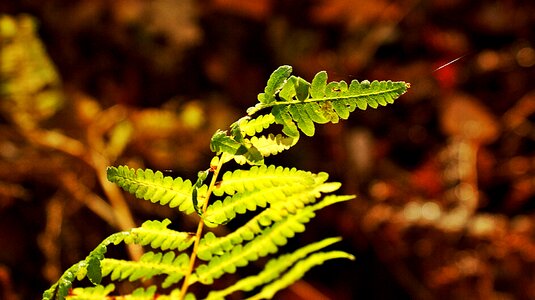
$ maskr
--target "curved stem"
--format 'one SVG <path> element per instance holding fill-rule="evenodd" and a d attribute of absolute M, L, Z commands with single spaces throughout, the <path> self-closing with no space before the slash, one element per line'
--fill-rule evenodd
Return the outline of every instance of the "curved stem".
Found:
<path fill-rule="evenodd" d="M 194 268 L 198 249 L 200 242 L 204 226 L 204 222 L 202 218 L 199 221 L 195 237 L 195 240 L 190 258 L 188 269 L 185 275 L 179 298 L 180 299 L 184 299 L 189 286 L 189 280 Z M 206 211 L 209 202 L 209 198 L 215 186 L 219 173 L 224 162 L 223 158 L 220 158 L 218 164 L 214 170 L 213 168 L 213 175 L 210 184 L 206 193 L 205 200 L 202 207 L 203 216 Z"/>

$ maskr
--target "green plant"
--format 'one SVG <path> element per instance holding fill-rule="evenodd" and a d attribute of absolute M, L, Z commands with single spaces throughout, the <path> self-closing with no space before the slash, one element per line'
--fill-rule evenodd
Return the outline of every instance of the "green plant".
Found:
<path fill-rule="evenodd" d="M 140 227 L 113 234 L 107 238 L 83 260 L 69 268 L 53 286 L 42 294 L 44 299 L 105 299 L 114 289 L 114 284 L 101 285 L 102 279 L 107 276 L 114 282 L 128 279 L 132 281 L 155 279 L 149 286 L 135 289 L 127 299 L 196 299 L 188 288 L 197 282 L 208 287 L 217 279 L 265 256 L 278 254 L 280 247 L 296 234 L 305 230 L 305 224 L 315 216 L 315 212 L 329 205 L 353 199 L 352 195 L 323 195 L 337 191 L 341 183 L 328 182 L 328 173 L 315 173 L 265 164 L 264 159 L 288 149 L 297 143 L 301 132 L 308 136 L 314 136 L 315 124 L 334 123 L 346 118 L 357 108 L 364 110 L 369 106 L 373 108 L 391 103 L 406 91 L 410 84 L 403 82 L 379 81 L 327 82 L 327 73 L 323 71 L 316 74 L 311 83 L 293 75 L 291 66 L 280 66 L 270 77 L 264 92 L 258 95 L 259 103 L 247 110 L 247 115 L 231 125 L 228 131 L 218 130 L 211 139 L 210 148 L 215 154 L 207 170 L 199 172 L 196 182 L 165 176 L 159 171 L 132 169 L 127 166 L 109 167 L 107 171 L 108 179 L 139 198 L 176 208 L 186 214 L 196 213 L 200 216 L 196 233 L 182 232 L 167 228 L 172 221 L 147 221 Z M 261 272 L 241 279 L 226 288 L 220 290 L 212 289 L 205 299 L 221 299 L 237 291 L 249 292 L 251 299 L 268 299 L 303 276 L 309 269 L 328 260 L 339 258 L 353 259 L 352 255 L 339 250 L 320 251 L 341 239 L 328 238 L 268 260 Z M 141 245 L 149 249 L 138 261 L 106 258 L 107 247 L 121 243 Z M 225 235 L 217 236 L 211 231 L 205 231 L 204 227 L 219 227 L 232 221 L 237 215 L 255 211 L 239 219 L 248 219 L 241 226 Z M 238 169 L 221 174 L 223 165 L 233 160 L 242 165 L 250 165 L 250 169 Z M 71 289 L 74 280 L 85 278 L 97 286 Z M 259 135 L 276 124 L 282 125 L 282 133 Z M 203 183 L 211 176 L 208 184 Z"/>

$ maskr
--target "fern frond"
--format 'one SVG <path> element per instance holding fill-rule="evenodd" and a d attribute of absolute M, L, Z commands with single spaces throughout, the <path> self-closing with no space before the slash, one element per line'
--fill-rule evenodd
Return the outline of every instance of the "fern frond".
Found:
<path fill-rule="evenodd" d="M 234 155 L 241 155 L 247 152 L 247 148 L 238 141 L 237 141 L 231 136 L 227 135 L 227 131 L 217 130 L 215 134 L 212 136 L 210 146 L 212 152 L 219 153 L 228 153 Z"/>
<path fill-rule="evenodd" d="M 122 242 L 129 244 L 150 245 L 154 248 L 159 248 L 163 250 L 183 250 L 189 247 L 193 243 L 194 239 L 189 233 L 179 232 L 166 228 L 171 223 L 167 218 L 163 221 L 147 221 L 143 223 L 141 227 L 135 228 L 128 231 L 119 232 L 111 235 L 105 239 L 83 260 L 67 269 L 56 283 L 43 293 L 43 300 L 64 299 L 73 283 L 74 279 L 81 280 L 86 277 L 94 284 L 99 284 L 103 276 L 103 269 L 107 267 L 102 262 L 107 251 L 107 247 L 112 244 L 116 245 Z"/>
<path fill-rule="evenodd" d="M 107 172 L 107 176 L 108 180 L 118 185 L 123 189 L 139 198 L 163 205 L 167 205 L 172 208 L 177 207 L 179 210 L 188 214 L 192 213 L 194 209 L 191 199 L 193 188 L 190 180 L 184 180 L 180 178 L 175 178 L 168 176 L 163 176 L 163 173 L 159 171 L 155 172 L 149 169 L 142 170 L 140 169 L 136 170 L 127 166 L 121 166 L 117 167 L 108 167 Z M 206 191 L 207 186 L 203 186 L 202 190 Z"/>
<path fill-rule="evenodd" d="M 339 188 L 340 183 L 324 183 L 328 178 L 327 173 L 322 172 L 318 174 L 292 169 L 265 165 L 259 167 L 255 166 L 248 170 L 239 170 L 225 173 L 222 180 L 214 191 L 214 195 L 231 194 L 222 201 L 218 200 L 209 206 L 203 218 L 208 226 L 213 226 L 226 223 L 234 218 L 238 214 L 243 214 L 247 211 L 254 211 L 258 207 L 265 207 L 268 203 L 272 204 L 285 198 L 285 209 L 292 211 L 297 207 L 301 207 L 321 196 L 321 193 L 329 193 Z M 293 203 L 294 207 L 289 206 Z"/>
<path fill-rule="evenodd" d="M 260 235 L 265 227 L 269 226 L 274 222 L 281 221 L 291 211 L 295 212 L 297 207 L 302 207 L 302 205 L 293 204 L 292 202 L 303 202 L 303 198 L 310 200 L 309 193 L 305 192 L 301 195 L 287 201 L 278 202 L 288 204 L 268 208 L 252 218 L 245 224 L 223 237 L 217 237 L 211 232 L 206 233 L 199 246 L 198 253 L 198 257 L 203 260 L 210 260 L 213 255 L 222 255 L 226 252 L 231 250 L 236 245 L 243 244 L 243 241 L 249 241 Z M 349 195 L 339 196 L 331 195 L 324 198 L 319 202 L 308 208 L 314 211 L 335 203 L 350 200 L 356 197 Z M 314 194 L 318 191 L 311 192 Z"/>
<path fill-rule="evenodd" d="M 66 297 L 75 279 L 81 280 L 86 277 L 94 284 L 99 284 L 102 278 L 101 267 L 101 263 L 107 250 L 107 246 L 111 244 L 117 244 L 124 240 L 125 236 L 127 236 L 129 232 L 120 232 L 111 235 L 104 240 L 83 260 L 75 264 L 65 271 L 55 284 L 54 284 L 47 290 L 43 294 L 43 300 L 62 299 Z"/>
<path fill-rule="evenodd" d="M 254 136 L 267 128 L 276 121 L 275 116 L 269 112 L 269 114 L 261 115 L 253 119 L 248 116 L 241 118 L 230 126 L 230 131 L 226 131 L 218 130 L 212 137 L 210 144 L 210 149 L 217 154 L 225 153 L 224 162 L 234 159 L 238 164 L 263 165 L 264 163 L 263 158 L 272 155 L 277 154 L 288 149 L 297 143 L 298 139 L 297 136 L 285 136 L 280 134 L 276 135 L 270 134 L 267 136 Z M 246 137 L 251 135 L 251 138 Z"/>
<path fill-rule="evenodd" d="M 102 275 L 107 276 L 109 275 L 112 281 L 123 280 L 135 281 L 141 279 L 149 279 L 157 275 L 167 275 L 162 285 L 165 289 L 183 278 L 186 271 L 189 260 L 188 255 L 184 253 L 176 257 L 173 251 L 166 252 L 165 254 L 160 252 L 156 253 L 148 251 L 142 256 L 139 261 L 129 261 L 114 259 L 104 259 L 102 262 Z"/>
<path fill-rule="evenodd" d="M 264 165 L 264 157 L 277 154 L 294 146 L 298 142 L 298 137 L 291 137 L 280 134 L 275 135 L 270 133 L 268 136 L 254 136 L 250 138 L 244 138 L 241 130 L 233 131 L 236 127 L 231 129 L 231 135 L 226 131 L 218 131 L 213 136 L 210 144 L 211 150 L 217 154 L 225 153 L 223 161 L 226 162 L 233 159 L 239 164 Z M 246 130 L 262 130 L 260 129 L 251 127 Z"/>
<path fill-rule="evenodd" d="M 138 198 L 174 208 L 189 214 L 195 212 L 201 217 L 195 233 L 180 232 L 167 228 L 172 221 L 147 221 L 139 227 L 111 235 L 95 248 L 87 257 L 71 267 L 43 295 L 44 300 L 83 299 L 134 299 L 138 300 L 159 299 L 196 299 L 189 288 L 194 284 L 210 285 L 217 279 L 263 257 L 273 256 L 259 273 L 239 280 L 232 286 L 208 293 L 208 300 L 221 299 L 238 291 L 258 293 L 250 299 L 272 298 L 275 293 L 299 279 L 311 268 L 328 260 L 339 258 L 354 259 L 352 255 L 341 251 L 319 252 L 341 239 L 330 238 L 300 248 L 289 254 L 280 255 L 278 250 L 297 234 L 303 232 L 307 223 L 316 216 L 317 211 L 327 206 L 355 198 L 350 195 L 325 195 L 340 189 L 341 183 L 328 181 L 328 173 L 315 173 L 263 164 L 265 157 L 278 154 L 294 146 L 302 133 L 308 136 L 315 135 L 315 124 L 335 123 L 342 119 L 347 119 L 353 111 L 392 103 L 410 87 L 406 82 L 374 81 L 329 82 L 325 70 L 316 74 L 311 83 L 292 74 L 291 66 L 281 66 L 272 73 L 263 92 L 257 96 L 259 103 L 247 110 L 248 115 L 231 124 L 228 130 L 217 130 L 210 140 L 210 150 L 216 153 L 208 169 L 199 172 L 197 182 L 163 175 L 160 171 L 134 169 L 127 166 L 108 167 L 107 179 Z M 137 261 L 106 258 L 108 246 L 121 243 L 140 245 L 150 249 Z M 134 290 L 130 295 L 110 296 L 115 286 L 101 286 L 103 276 L 112 281 L 145 281 L 153 278 L 157 284 Z M 259 210 L 254 214 L 248 214 L 246 223 L 220 238 L 212 232 L 203 233 L 206 227 L 221 225 L 233 220 L 237 215 Z M 223 165 L 231 160 L 252 166 L 248 169 L 229 171 L 220 176 Z M 82 280 L 86 278 L 96 287 L 70 290 L 74 280 Z M 278 129 L 282 126 L 282 134 L 274 131 L 273 124 Z M 209 186 L 203 183 L 211 176 Z M 182 282 L 182 288 L 178 288 L 178 282 Z"/>
<path fill-rule="evenodd" d="M 275 223 L 271 226 L 263 229 L 259 236 L 256 237 L 244 246 L 240 245 L 234 245 L 230 251 L 220 256 L 212 256 L 207 264 L 199 266 L 196 270 L 194 279 L 204 284 L 212 284 L 214 280 L 226 273 L 234 273 L 238 267 L 245 267 L 250 261 L 254 261 L 269 254 L 275 254 L 280 246 L 284 246 L 290 238 L 294 237 L 296 233 L 303 232 L 305 228 L 304 224 L 309 222 L 315 215 L 313 211 L 307 207 Z M 204 256 L 199 249 L 199 257 Z"/>
<path fill-rule="evenodd" d="M 265 243 L 264 249 L 256 249 L 264 254 L 264 250 L 269 248 L 273 249 L 273 245 L 284 245 L 287 239 L 304 230 L 304 224 L 308 222 L 311 218 L 315 216 L 314 212 L 317 210 L 338 202 L 346 201 L 354 198 L 354 196 L 341 196 L 331 195 L 324 198 L 319 202 L 313 205 L 307 206 L 296 211 L 292 214 L 288 216 L 288 210 L 283 212 L 274 208 L 270 208 L 266 209 L 239 228 L 233 232 L 223 237 L 217 237 L 212 233 L 208 232 L 201 241 L 198 251 L 198 257 L 203 260 L 207 261 L 213 259 L 213 255 L 224 256 L 237 245 L 241 245 L 243 241 L 254 241 L 250 243 Z M 263 242 L 257 242 L 263 239 L 268 239 Z M 251 248 L 256 248 L 251 246 L 245 246 Z M 260 256 L 268 255 L 267 253 Z M 270 244 L 270 247 L 265 246 Z"/>
<path fill-rule="evenodd" d="M 315 202 L 317 198 L 321 197 L 321 193 L 330 193 L 335 191 L 340 188 L 341 184 L 337 182 L 327 182 L 316 185 L 305 193 L 297 193 L 289 196 L 283 201 L 279 201 L 274 203 L 270 209 L 276 210 L 278 214 L 283 215 L 294 212 L 298 209 L 302 208 Z M 267 218 L 260 219 L 261 224 L 265 224 L 271 220 L 278 220 L 274 217 L 276 214 L 272 214 Z M 354 198 L 354 196 L 337 196 L 340 197 L 349 197 L 341 201 L 349 200 Z M 333 196 L 328 196 L 320 203 L 327 203 L 327 199 Z"/>
<path fill-rule="evenodd" d="M 174 300 L 179 299 L 180 291 L 179 289 L 174 289 L 168 294 L 164 295 L 157 293 L 157 286 L 151 286 L 147 288 L 139 288 L 133 291 L 132 294 L 123 296 L 116 296 L 109 300 L 156 300 L 154 299 L 161 300 Z M 194 300 L 196 299 L 194 295 L 189 293 L 185 296 L 184 300 Z"/>
<path fill-rule="evenodd" d="M 167 295 L 157 294 L 157 285 L 152 285 L 145 288 L 141 287 L 136 289 L 130 294 L 115 296 L 108 296 L 108 293 L 110 293 L 109 286 L 105 286 L 98 285 L 94 287 L 78 288 L 73 289 L 70 296 L 65 297 L 69 300 L 101 300 L 105 299 L 116 300 L 152 300 L 156 299 L 161 300 L 173 300 L 179 298 L 180 290 L 178 289 L 174 289 L 169 293 Z M 195 296 L 192 293 L 185 296 L 185 300 L 195 300 Z"/>
<path fill-rule="evenodd" d="M 313 180 L 312 182 L 306 182 L 294 180 L 285 180 L 284 184 L 280 184 L 271 186 L 263 180 L 264 187 L 248 191 L 238 192 L 231 196 L 226 197 L 223 201 L 218 200 L 209 206 L 203 217 L 207 226 L 213 226 L 227 223 L 231 220 L 236 217 L 236 214 L 243 214 L 249 211 L 253 211 L 260 207 L 264 207 L 268 204 L 280 211 L 283 209 L 292 212 L 314 201 L 321 196 L 321 193 L 328 193 L 339 189 L 340 183 L 324 183 L 328 178 L 327 173 L 320 173 L 318 174 L 309 174 Z M 249 188 L 254 188 L 258 183 L 249 184 Z M 230 190 L 231 194 L 236 191 Z M 242 174 L 237 175 L 242 177 Z"/>
<path fill-rule="evenodd" d="M 249 211 L 253 211 L 257 209 L 257 207 L 266 207 L 267 204 L 273 202 L 283 199 L 289 195 L 308 190 L 307 186 L 296 184 L 297 185 L 281 186 L 276 186 L 263 189 L 259 189 L 252 191 L 237 193 L 232 196 L 227 196 L 223 201 L 218 200 L 208 207 L 206 212 L 203 217 L 208 226 L 227 223 L 236 217 L 236 214 L 243 214 Z"/>
<path fill-rule="evenodd" d="M 72 300 L 99 300 L 103 299 L 112 292 L 115 288 L 114 284 L 110 284 L 106 286 L 99 285 L 92 287 L 81 288 L 77 288 L 73 289 L 67 299 Z"/>
<path fill-rule="evenodd" d="M 247 277 L 242 279 L 225 289 L 218 291 L 211 291 L 206 299 L 207 300 L 223 299 L 225 297 L 237 291 L 243 291 L 247 292 L 272 281 L 279 277 L 284 272 L 298 261 L 304 258 L 310 254 L 333 244 L 341 240 L 341 238 L 328 238 L 321 241 L 310 244 L 299 249 L 290 254 L 280 255 L 279 257 L 271 259 L 267 262 L 263 270 L 259 274 Z"/>
<path fill-rule="evenodd" d="M 180 290 L 178 289 L 173 289 L 170 293 L 166 295 L 161 295 L 163 294 L 154 295 L 157 297 L 150 298 L 146 300 L 155 300 L 153 299 L 162 300 L 173 300 L 180 299 Z M 196 300 L 196 299 L 195 295 L 191 293 L 187 293 L 184 298 L 184 300 Z M 129 299 L 124 299 L 127 300 L 131 300 Z"/>
<path fill-rule="evenodd" d="M 278 166 L 271 165 L 269 166 L 264 165 L 260 166 L 254 166 L 247 170 L 240 170 L 228 171 L 223 174 L 222 179 L 216 186 L 213 192 L 215 196 L 220 196 L 224 194 L 232 195 L 238 192 L 250 191 L 260 189 L 281 185 L 285 186 L 298 184 L 303 185 L 310 185 L 314 183 L 316 175 L 310 172 L 298 170 L 295 168 L 285 168 Z"/>
<path fill-rule="evenodd" d="M 68 269 L 64 272 L 57 282 L 53 284 L 50 288 L 43 292 L 43 300 L 48 300 L 65 299 L 69 292 L 69 290 L 72 286 L 72 282 L 76 279 L 76 274 L 80 267 L 81 261 Z"/>
<path fill-rule="evenodd" d="M 349 86 L 345 81 L 327 83 L 327 73 L 323 71 L 316 74 L 311 84 L 301 78 L 291 75 L 291 68 L 287 66 L 282 66 L 274 72 L 268 81 L 268 87 L 271 81 L 277 82 L 276 89 L 271 88 L 258 96 L 260 103 L 248 109 L 246 113 L 250 116 L 265 108 L 272 108 L 271 112 L 274 116 L 277 124 L 283 125 L 283 132 L 291 137 L 299 137 L 298 127 L 306 136 L 313 136 L 315 131 L 314 123 L 323 124 L 329 122 L 337 123 L 339 118 L 346 119 L 357 108 L 364 110 L 369 106 L 375 108 L 389 104 L 406 92 L 410 85 L 404 82 L 380 81 L 370 82 L 366 80 L 361 81 L 352 80 Z M 272 91 L 276 94 L 271 95 Z"/>
<path fill-rule="evenodd" d="M 315 253 L 296 263 L 290 270 L 277 280 L 267 285 L 257 294 L 247 299 L 249 300 L 266 299 L 271 299 L 279 291 L 287 287 L 298 280 L 303 277 L 306 272 L 315 266 L 320 265 L 329 260 L 342 258 L 347 259 L 354 260 L 354 256 L 346 252 L 333 250 L 335 251 Z"/>
<path fill-rule="evenodd" d="M 184 270 L 188 262 L 188 257 L 185 253 L 176 257 L 174 251 L 169 251 L 164 254 L 160 253 L 147 252 L 141 257 L 140 261 L 126 261 L 110 259 L 104 259 L 103 254 L 99 256 L 101 268 L 101 277 L 111 275 L 112 280 L 122 280 L 127 278 L 131 281 L 141 278 L 149 278 L 155 275 L 164 274 L 169 274 L 163 284 L 169 286 L 182 278 Z M 192 235 L 188 233 L 175 231 L 166 227 L 171 223 L 167 218 L 163 221 L 147 221 L 143 223 L 141 227 L 131 229 L 130 231 L 124 232 L 117 238 L 112 241 L 116 244 L 122 240 L 127 244 L 150 245 L 153 249 L 170 250 L 177 250 L 181 251 L 189 247 L 193 243 L 194 239 Z"/>

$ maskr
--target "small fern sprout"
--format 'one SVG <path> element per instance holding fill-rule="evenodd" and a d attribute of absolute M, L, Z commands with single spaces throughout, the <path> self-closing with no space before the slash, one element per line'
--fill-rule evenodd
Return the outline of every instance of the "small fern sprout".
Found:
<path fill-rule="evenodd" d="M 313 267 L 334 259 L 355 259 L 351 254 L 330 248 L 341 238 L 331 237 L 303 246 L 289 253 L 283 250 L 289 239 L 306 230 L 306 225 L 316 216 L 316 212 L 328 206 L 354 199 L 354 195 L 335 195 L 341 184 L 329 181 L 329 175 L 324 172 L 315 173 L 294 168 L 265 164 L 265 158 L 288 150 L 298 142 L 300 135 L 313 136 L 317 124 L 336 123 L 348 117 L 356 109 L 376 108 L 390 104 L 408 90 L 409 84 L 404 82 L 374 81 L 329 82 L 326 71 L 318 72 L 310 82 L 293 75 L 291 66 L 281 66 L 272 73 L 263 92 L 258 95 L 258 103 L 247 110 L 247 115 L 234 122 L 227 130 L 217 130 L 210 140 L 210 148 L 214 154 L 208 169 L 199 172 L 196 181 L 166 176 L 161 172 L 148 169 L 134 169 L 127 166 L 107 167 L 107 179 L 138 198 L 177 209 L 181 213 L 198 215 L 198 226 L 194 233 L 167 228 L 172 224 L 169 219 L 145 221 L 140 227 L 113 234 L 100 243 L 86 258 L 69 268 L 43 295 L 43 299 L 222 299 L 236 293 L 250 299 L 270 299 L 278 292 L 298 280 Z M 120 244 L 144 246 L 145 252 L 138 261 L 106 257 L 107 248 Z M 226 274 L 237 272 L 251 263 L 257 263 L 261 257 L 270 257 L 257 274 L 240 274 L 239 279 L 223 288 L 213 288 L 214 282 Z M 145 284 L 126 295 L 116 296 L 116 284 L 126 280 Z M 234 221 L 241 214 L 240 223 L 218 237 L 212 229 Z M 92 286 L 73 288 L 73 282 L 88 278 Z M 194 285 L 201 285 L 206 294 L 194 295 L 189 288 Z M 232 160 L 238 163 L 240 168 L 223 171 L 223 166 Z M 273 133 L 272 125 L 282 126 L 282 131 Z M 263 134 L 267 129 L 271 129 L 269 134 Z M 111 283 L 105 285 L 104 278 Z"/>

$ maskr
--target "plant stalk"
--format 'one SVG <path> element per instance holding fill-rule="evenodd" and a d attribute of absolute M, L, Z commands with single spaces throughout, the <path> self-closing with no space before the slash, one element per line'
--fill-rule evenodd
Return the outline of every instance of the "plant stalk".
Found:
<path fill-rule="evenodd" d="M 204 226 L 204 222 L 201 215 L 195 236 L 195 240 L 190 258 L 188 269 L 185 275 L 179 298 L 180 300 L 184 299 L 189 286 L 189 279 L 193 271 L 195 265 L 197 254 L 198 249 L 200 242 Z M 209 186 L 205 196 L 205 200 L 202 207 L 203 216 L 206 212 L 207 208 L 211 194 L 215 185 L 222 166 L 224 161 L 221 157 L 217 166 L 213 171 L 213 175 Z"/>

